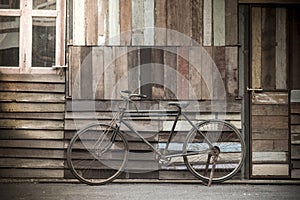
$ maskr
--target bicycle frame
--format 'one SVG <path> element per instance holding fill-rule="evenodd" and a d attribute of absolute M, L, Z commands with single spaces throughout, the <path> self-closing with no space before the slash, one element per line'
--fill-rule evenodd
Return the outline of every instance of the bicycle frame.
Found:
<path fill-rule="evenodd" d="M 126 109 L 128 105 L 130 100 L 125 100 L 126 102 L 124 108 L 121 108 L 120 116 L 119 117 L 118 121 L 119 125 L 116 125 L 117 132 L 118 130 L 119 132 L 122 124 L 123 124 L 132 132 L 150 147 L 153 152 L 154 152 L 161 157 L 166 158 L 178 157 L 182 156 L 195 155 L 196 155 L 200 152 L 188 152 L 190 153 L 185 152 L 174 154 L 166 155 L 169 145 L 170 144 L 175 132 L 175 130 L 178 120 L 180 116 L 183 116 L 184 118 L 191 126 L 194 129 L 203 136 L 206 140 L 211 150 L 214 147 L 210 141 L 206 137 L 187 116 L 185 113 L 183 113 L 180 107 L 178 107 L 178 111 L 170 111 L 173 113 L 169 114 L 165 114 L 168 116 L 174 116 L 175 118 L 167 141 L 166 146 L 164 149 L 163 153 L 162 153 L 156 148 L 146 139 L 128 123 L 125 121 L 123 119 L 126 113 Z M 162 114 L 157 114 L 160 116 L 166 116 Z"/>

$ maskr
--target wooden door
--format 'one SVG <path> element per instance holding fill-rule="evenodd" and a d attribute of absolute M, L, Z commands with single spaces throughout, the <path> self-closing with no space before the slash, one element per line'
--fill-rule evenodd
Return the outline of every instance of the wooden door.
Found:
<path fill-rule="evenodd" d="M 287 55 L 287 8 L 283 7 L 275 7 L 253 6 L 250 10 L 250 39 L 251 54 L 250 57 L 250 83 L 247 88 L 250 95 L 250 178 L 286 178 L 290 176 L 289 141 L 289 97 L 287 75 L 288 56 Z"/>

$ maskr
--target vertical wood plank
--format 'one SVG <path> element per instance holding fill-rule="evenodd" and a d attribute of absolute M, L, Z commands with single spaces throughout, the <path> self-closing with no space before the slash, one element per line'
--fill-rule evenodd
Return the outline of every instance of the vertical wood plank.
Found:
<path fill-rule="evenodd" d="M 92 76 L 92 53 L 91 55 L 92 48 L 90 47 L 83 47 L 81 48 L 80 59 L 80 81 L 81 95 L 81 99 L 92 99 L 92 89 L 93 85 Z"/>
<path fill-rule="evenodd" d="M 236 97 L 238 93 L 238 48 L 236 47 L 226 47 L 225 51 L 225 57 L 226 73 L 226 85 L 227 89 L 226 89 L 228 97 Z"/>
<path fill-rule="evenodd" d="M 161 49 L 157 49 L 153 48 L 152 51 L 152 83 L 153 81 L 152 90 L 152 98 L 155 99 L 163 99 L 164 97 L 164 55 L 164 51 Z"/>
<path fill-rule="evenodd" d="M 104 69 L 104 48 L 102 47 L 94 47 L 92 50 L 92 67 L 93 85 L 93 89 L 94 99 L 103 99 L 104 97 L 104 73 L 103 75 Z"/>
<path fill-rule="evenodd" d="M 114 48 L 110 46 L 111 47 L 106 46 L 108 47 L 104 47 L 104 98 L 107 99 L 113 99 L 116 97 L 114 89 L 116 81 L 115 68 L 115 63 Z"/>
<path fill-rule="evenodd" d="M 151 99 L 152 97 L 152 69 L 152 62 L 151 64 L 152 56 L 152 49 L 150 48 L 142 48 L 140 51 L 140 61 L 141 65 L 140 74 L 141 93 L 147 95 L 147 97 Z"/>
<path fill-rule="evenodd" d="M 275 55 L 276 61 L 276 89 L 287 89 L 287 34 L 286 36 L 287 30 L 287 12 L 286 8 L 276 8 L 276 57 Z"/>
<path fill-rule="evenodd" d="M 132 45 L 136 46 L 145 44 L 144 43 L 144 36 L 143 32 L 144 26 L 144 0 L 132 0 Z"/>
<path fill-rule="evenodd" d="M 213 91 L 213 62 L 212 57 L 213 53 L 212 48 L 214 47 L 205 47 L 201 52 L 201 63 L 202 69 L 201 74 L 202 74 L 201 93 L 201 98 L 204 100 L 211 100 L 213 95 L 212 93 Z"/>
<path fill-rule="evenodd" d="M 216 67 L 214 67 L 212 71 L 213 75 L 213 98 L 216 99 L 224 99 L 226 95 L 226 91 L 224 91 L 224 86 L 226 90 L 226 85 L 224 85 L 226 82 L 226 77 L 225 58 L 225 47 L 220 47 L 218 46 L 213 48 L 213 58 L 216 65 Z"/>
<path fill-rule="evenodd" d="M 226 45 L 237 45 L 238 43 L 238 0 L 226 0 L 225 3 L 225 12 L 226 17 L 225 30 L 226 37 L 225 42 Z"/>
<path fill-rule="evenodd" d="M 203 10 L 202 5 L 203 7 L 203 1 L 201 0 L 192 0 L 191 2 L 192 6 L 191 4 L 192 10 L 191 8 L 192 26 L 192 39 L 198 44 L 202 44 L 203 25 Z"/>
<path fill-rule="evenodd" d="M 167 23 L 167 15 L 166 4 L 167 0 L 156 0 L 155 3 L 155 44 L 159 46 L 165 46 L 167 43 L 166 31 Z"/>
<path fill-rule="evenodd" d="M 225 0 L 214 0 L 213 3 L 213 36 L 214 46 L 224 46 L 225 44 Z"/>
<path fill-rule="evenodd" d="M 126 90 L 128 90 L 128 66 L 127 51 L 127 47 L 116 47 L 115 50 L 115 59 L 116 59 L 115 63 L 116 63 L 115 67 L 116 83 L 115 87 L 116 93 L 116 98 L 119 98 L 119 91 Z"/>
<path fill-rule="evenodd" d="M 202 52 L 198 51 L 201 49 L 198 47 L 191 47 L 189 50 L 189 99 L 201 99 L 202 93 L 202 82 L 203 84 L 202 75 Z"/>
<path fill-rule="evenodd" d="M 72 95 L 73 99 L 77 99 L 80 98 L 80 92 L 81 94 L 80 87 L 80 51 L 81 47 L 71 47 L 70 55 L 71 59 L 70 61 L 71 69 L 71 87 Z"/>
<path fill-rule="evenodd" d="M 176 99 L 177 97 L 177 48 L 175 47 L 169 47 L 165 50 L 164 55 L 164 77 L 165 95 L 164 93 L 165 99 Z"/>
<path fill-rule="evenodd" d="M 262 8 L 262 72 L 262 85 L 264 89 L 275 89 L 276 85 L 276 79 L 275 54 L 275 48 L 276 32 L 275 34 L 276 28 L 276 10 L 273 8 Z"/>
<path fill-rule="evenodd" d="M 86 13 L 86 44 L 89 45 L 97 45 L 98 35 L 98 0 L 89 0 L 91 1 L 87 1 L 86 4 L 85 10 L 89 11 L 87 12 Z"/>
<path fill-rule="evenodd" d="M 108 35 L 108 0 L 98 0 L 98 11 L 99 9 L 98 18 L 98 45 L 103 45 L 107 43 Z"/>
<path fill-rule="evenodd" d="M 135 93 L 139 93 L 140 83 L 139 84 L 140 71 L 139 62 L 140 64 L 139 57 L 139 49 L 132 47 L 128 47 L 128 68 L 128 81 L 129 81 L 128 85 L 128 89 L 133 92 Z"/>
<path fill-rule="evenodd" d="M 109 37 L 108 44 L 111 45 L 119 45 L 120 43 L 120 29 L 119 4 L 119 0 L 109 0 L 109 13 L 108 11 L 109 17 Z"/>
<path fill-rule="evenodd" d="M 148 45 L 149 46 L 154 45 L 154 0 L 144 0 L 144 45 Z"/>
<path fill-rule="evenodd" d="M 190 3 L 191 5 L 190 0 L 181 1 L 179 0 L 178 3 L 178 30 L 180 34 L 178 38 L 178 43 L 181 45 L 190 45 L 188 40 L 191 36 L 191 23 L 190 25 L 191 17 L 190 13 L 191 14 L 190 10 L 191 8 Z"/>
<path fill-rule="evenodd" d="M 189 60 L 188 62 L 189 56 L 189 48 L 187 47 L 178 47 L 177 68 L 178 73 L 177 80 L 177 95 L 178 99 L 186 99 L 189 95 Z"/>
<path fill-rule="evenodd" d="M 252 10 L 252 17 L 251 15 L 252 21 L 252 28 L 251 26 L 252 32 L 251 30 L 252 38 L 252 43 L 251 41 L 252 46 L 251 49 L 252 49 L 251 53 L 252 57 L 251 58 L 252 78 L 252 88 L 260 88 L 262 87 L 261 82 L 261 42 L 262 35 L 261 30 L 261 8 L 257 7 L 253 7 Z"/>
<path fill-rule="evenodd" d="M 167 45 L 174 45 L 178 44 L 178 35 L 177 33 L 179 25 L 178 22 L 178 0 L 168 0 L 167 3 Z"/>
<path fill-rule="evenodd" d="M 85 6 L 86 1 L 84 0 L 80 0 L 82 1 L 74 1 L 73 4 L 73 18 L 74 16 L 73 25 L 73 44 L 76 45 L 85 45 Z"/>
<path fill-rule="evenodd" d="M 121 0 L 120 3 L 120 30 L 121 34 L 120 39 L 120 43 L 121 45 L 125 45 L 127 46 L 131 44 L 131 37 L 132 19 L 132 10 L 131 0 Z"/>
<path fill-rule="evenodd" d="M 211 46 L 212 44 L 212 1 L 210 0 L 203 0 L 203 45 L 206 46 Z"/>

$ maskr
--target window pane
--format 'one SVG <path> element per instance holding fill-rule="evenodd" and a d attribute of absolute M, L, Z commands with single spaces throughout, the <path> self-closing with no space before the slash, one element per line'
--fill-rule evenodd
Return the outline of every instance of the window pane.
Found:
<path fill-rule="evenodd" d="M 33 0 L 33 9 L 46 10 L 56 10 L 56 0 Z"/>
<path fill-rule="evenodd" d="M 55 28 L 56 22 L 56 18 L 37 17 L 33 17 L 33 28 L 32 59 L 32 66 L 35 67 L 51 67 L 56 64 L 55 63 L 55 44 L 56 26 Z"/>
<path fill-rule="evenodd" d="M 20 9 L 20 0 L 0 0 L 0 9 Z"/>
<path fill-rule="evenodd" d="M 8 17 L 0 16 L 0 66 L 13 66 L 17 67 L 19 64 L 19 33 L 20 21 L 20 17 Z"/>

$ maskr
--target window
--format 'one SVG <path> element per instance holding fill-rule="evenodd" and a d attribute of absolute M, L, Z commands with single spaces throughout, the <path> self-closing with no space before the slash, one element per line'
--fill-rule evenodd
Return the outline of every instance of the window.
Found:
<path fill-rule="evenodd" d="M 0 0 L 0 73 L 56 73 L 51 66 L 60 66 L 65 64 L 64 56 L 65 50 L 64 46 L 65 12 L 65 0 Z"/>

